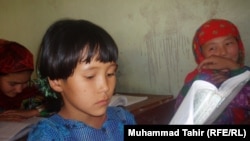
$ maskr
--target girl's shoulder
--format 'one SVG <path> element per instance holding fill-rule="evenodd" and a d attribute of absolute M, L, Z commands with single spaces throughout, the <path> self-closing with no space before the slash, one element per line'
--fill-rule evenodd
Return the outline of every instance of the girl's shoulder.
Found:
<path fill-rule="evenodd" d="M 134 115 L 128 111 L 128 110 L 123 107 L 108 107 L 107 114 L 109 119 L 112 119 L 119 120 L 125 123 L 126 124 L 133 124 L 137 123 L 135 121 Z"/>
<path fill-rule="evenodd" d="M 28 140 L 32 140 L 31 141 L 34 139 L 40 141 L 48 139 L 50 140 L 54 137 L 57 137 L 58 140 L 62 134 L 62 132 L 65 132 L 64 135 L 69 133 L 66 132 L 68 132 L 65 128 L 64 124 L 61 123 L 63 123 L 63 119 L 59 116 L 56 114 L 48 118 L 45 118 L 41 120 L 33 127 L 29 133 Z M 58 132 L 59 131 L 61 132 Z M 61 134 L 58 134 L 59 133 Z"/>
<path fill-rule="evenodd" d="M 50 130 L 54 128 L 58 128 L 58 127 L 60 124 L 56 122 L 55 123 L 52 119 L 51 121 L 51 118 L 45 118 L 41 120 L 40 120 L 32 130 L 33 131 L 41 130 L 46 129 L 46 130 L 49 129 Z M 60 120 L 57 121 L 60 122 Z"/>

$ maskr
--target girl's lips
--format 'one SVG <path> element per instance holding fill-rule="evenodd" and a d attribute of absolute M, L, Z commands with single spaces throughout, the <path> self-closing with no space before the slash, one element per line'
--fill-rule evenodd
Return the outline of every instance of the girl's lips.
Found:
<path fill-rule="evenodd" d="M 109 103 L 109 100 L 101 100 L 97 102 L 97 104 L 106 105 L 110 104 Z"/>

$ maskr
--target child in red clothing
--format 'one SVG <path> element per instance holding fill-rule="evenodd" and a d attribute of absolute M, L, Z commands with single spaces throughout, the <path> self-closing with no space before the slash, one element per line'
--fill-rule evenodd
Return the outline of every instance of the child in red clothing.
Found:
<path fill-rule="evenodd" d="M 41 109 L 41 105 L 43 101 L 43 98 L 38 89 L 33 85 L 31 85 L 31 75 L 34 69 L 33 60 L 33 56 L 31 52 L 26 48 L 22 45 L 16 42 L 0 39 L 0 57 L 1 55 L 0 62 L 0 121 L 6 121 L 6 120 L 10 121 L 15 120 L 13 121 L 18 121 L 35 116 L 40 116 Z"/>

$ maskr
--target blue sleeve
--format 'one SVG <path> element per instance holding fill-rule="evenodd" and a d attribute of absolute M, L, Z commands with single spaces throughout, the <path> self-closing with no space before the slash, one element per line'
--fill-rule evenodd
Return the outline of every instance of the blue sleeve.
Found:
<path fill-rule="evenodd" d="M 127 114 L 126 120 L 127 118 L 127 124 L 131 125 L 135 125 L 136 123 L 134 116 L 134 115 L 125 109 L 124 111 L 126 116 Z"/>
<path fill-rule="evenodd" d="M 124 124 L 128 125 L 132 125 L 136 124 L 136 122 L 133 114 L 131 113 L 126 109 L 122 107 L 111 107 L 113 108 L 109 108 L 108 112 L 110 112 L 109 114 L 113 116 L 115 116 L 116 119 L 118 115 L 119 120 L 123 121 Z"/>
<path fill-rule="evenodd" d="M 57 125 L 49 120 L 45 120 L 41 121 L 34 127 L 32 129 L 29 133 L 27 141 L 63 141 L 64 139 L 64 137 L 61 137 L 62 133 L 62 132 L 66 132 L 62 134 L 64 135 L 67 134 L 67 131 Z M 59 133 L 61 134 L 58 134 Z"/>

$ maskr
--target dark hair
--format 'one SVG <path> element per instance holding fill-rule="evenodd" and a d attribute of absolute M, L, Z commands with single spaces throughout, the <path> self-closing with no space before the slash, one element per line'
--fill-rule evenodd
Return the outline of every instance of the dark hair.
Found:
<path fill-rule="evenodd" d="M 78 63 L 81 62 L 90 63 L 94 59 L 103 63 L 110 62 L 116 62 L 118 58 L 118 49 L 116 44 L 112 37 L 104 29 L 97 25 L 85 20 L 63 19 L 58 21 L 57 21 L 49 27 L 44 36 L 41 43 L 38 56 L 37 63 L 37 73 L 38 77 L 37 82 L 41 90 L 47 98 L 48 103 L 47 108 L 52 110 L 50 111 L 59 111 L 61 106 L 63 103 L 61 95 L 57 92 L 51 89 L 49 85 L 48 78 L 52 80 L 59 79 L 66 79 L 72 75 Z"/>
<path fill-rule="evenodd" d="M 56 79 L 67 79 L 73 72 L 76 67 L 77 63 L 82 62 L 89 63 L 96 55 L 98 56 L 97 60 L 104 63 L 109 62 L 116 62 L 118 58 L 118 50 L 117 46 L 115 42 L 112 38 L 104 29 L 99 26 L 88 21 L 84 20 L 63 19 L 56 22 L 49 27 L 42 40 L 38 57 L 37 68 L 40 74 L 39 74 L 41 78 L 46 78 L 48 77 L 53 80 Z M 86 55 L 82 56 L 83 51 L 87 53 Z"/>

